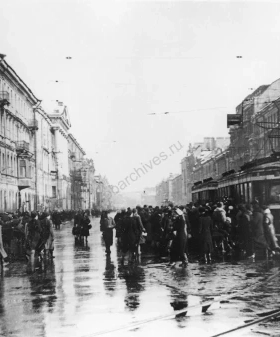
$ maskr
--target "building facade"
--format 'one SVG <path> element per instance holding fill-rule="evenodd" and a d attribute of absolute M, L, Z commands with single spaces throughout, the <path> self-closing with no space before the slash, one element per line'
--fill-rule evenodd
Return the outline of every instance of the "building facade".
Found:
<path fill-rule="evenodd" d="M 85 152 L 70 132 L 71 126 L 68 109 L 63 103 L 57 101 L 54 110 L 46 112 L 42 106 L 41 100 L 37 99 L 31 90 L 5 60 L 3 55 L 0 55 L 0 212 L 13 212 L 17 210 L 23 211 L 63 209 L 91 209 L 97 202 L 97 185 L 95 177 L 95 169 L 93 159 L 85 159 Z M 108 179 L 102 179 L 104 191 L 109 187 Z M 107 202 L 103 196 L 101 202 L 104 206 Z"/>
<path fill-rule="evenodd" d="M 39 101 L 32 92 L 2 57 L 0 59 L 0 126 L 0 211 L 11 211 L 17 209 L 27 210 L 34 209 L 35 205 L 35 179 L 34 175 L 35 169 L 35 159 L 34 155 L 35 135 L 37 128 L 34 117 L 34 109 Z"/>
<path fill-rule="evenodd" d="M 182 174 L 176 174 L 171 181 L 172 185 L 172 193 L 171 200 L 175 205 L 179 205 L 183 204 L 183 196 L 182 192 L 183 192 Z"/>

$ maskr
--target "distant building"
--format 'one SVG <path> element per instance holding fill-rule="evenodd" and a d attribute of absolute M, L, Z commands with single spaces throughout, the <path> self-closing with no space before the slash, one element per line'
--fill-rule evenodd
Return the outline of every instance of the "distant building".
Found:
<path fill-rule="evenodd" d="M 175 205 L 179 205 L 183 204 L 183 197 L 182 193 L 183 189 L 182 178 L 182 174 L 177 174 L 173 177 L 172 182 L 172 195 L 171 200 Z"/>

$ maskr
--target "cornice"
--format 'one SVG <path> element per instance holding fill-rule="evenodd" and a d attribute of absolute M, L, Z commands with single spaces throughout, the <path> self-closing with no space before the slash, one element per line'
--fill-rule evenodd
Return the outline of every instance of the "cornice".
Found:
<path fill-rule="evenodd" d="M 80 145 L 73 135 L 74 134 L 69 133 L 69 137 L 73 142 L 79 149 L 82 153 L 84 155 L 86 155 L 86 153 Z"/>
<path fill-rule="evenodd" d="M 10 65 L 4 60 L 3 59 L 0 63 L 0 73 L 2 76 L 2 78 L 6 78 L 12 82 L 17 88 L 19 90 L 24 94 L 26 98 L 28 98 L 31 104 L 34 105 L 39 101 L 38 99 L 31 90 Z"/>

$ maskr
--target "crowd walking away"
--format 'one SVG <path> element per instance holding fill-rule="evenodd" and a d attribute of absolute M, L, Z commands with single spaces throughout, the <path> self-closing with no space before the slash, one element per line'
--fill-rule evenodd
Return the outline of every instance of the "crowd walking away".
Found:
<path fill-rule="evenodd" d="M 242 204 L 236 205 L 230 200 L 226 198 L 219 202 L 202 204 L 198 203 L 176 206 L 171 203 L 167 206 L 156 207 L 148 206 L 123 209 L 119 210 L 113 219 L 106 211 L 101 214 L 100 226 L 106 249 L 106 254 L 110 256 L 110 247 L 113 243 L 113 229 L 115 229 L 115 235 L 118 249 L 121 255 L 121 263 L 136 263 L 140 261 L 142 252 L 152 249 L 160 258 L 165 259 L 170 266 L 174 266 L 178 261 L 180 267 L 186 267 L 189 262 L 210 263 L 222 261 L 226 259 L 248 259 L 252 260 L 265 258 L 270 259 L 276 258 L 279 254 L 280 249 L 274 228 L 273 219 L 270 209 L 266 206 L 261 206 L 256 202 L 250 205 Z"/>
<path fill-rule="evenodd" d="M 54 253 L 54 245 L 55 231 L 60 230 L 62 225 L 66 224 L 67 221 L 74 221 L 74 225 L 72 232 L 75 236 L 76 242 L 79 243 L 83 241 L 87 244 L 87 239 L 91 225 L 90 216 L 100 216 L 100 210 L 88 210 L 84 211 L 80 210 L 65 210 L 59 211 L 55 210 L 51 212 L 41 211 L 43 212 L 23 212 L 17 211 L 13 213 L 0 213 L 0 262 L 1 268 L 6 267 L 13 262 L 17 260 L 26 261 L 30 271 L 34 271 L 36 268 L 40 268 L 40 263 L 47 261 L 51 261 L 55 258 Z M 35 262 L 39 261 L 39 266 Z"/>
<path fill-rule="evenodd" d="M 260 206 L 257 201 L 251 204 L 235 204 L 228 197 L 214 203 L 190 203 L 186 205 L 175 205 L 171 203 L 167 205 L 154 207 L 146 205 L 133 208 L 122 209 L 113 214 L 111 210 L 73 210 L 45 212 L 30 212 L 0 213 L 0 259 L 1 267 L 7 266 L 16 259 L 26 260 L 27 265 L 33 272 L 44 261 L 52 262 L 54 258 L 54 242 L 55 234 L 67 221 L 72 223 L 72 232 L 75 244 L 87 246 L 91 228 L 91 217 L 100 218 L 100 229 L 105 248 L 105 254 L 110 258 L 112 245 L 115 237 L 118 255 L 122 264 L 140 263 L 142 253 L 152 253 L 171 266 L 175 266 L 177 262 L 179 267 L 187 267 L 189 262 L 195 262 L 208 264 L 229 259 L 273 259 L 279 257 L 280 249 L 274 227 L 274 219 L 269 207 L 264 205 Z"/>

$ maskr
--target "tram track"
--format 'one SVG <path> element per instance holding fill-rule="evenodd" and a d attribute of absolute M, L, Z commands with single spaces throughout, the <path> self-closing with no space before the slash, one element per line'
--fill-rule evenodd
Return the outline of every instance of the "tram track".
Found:
<path fill-rule="evenodd" d="M 259 318 L 260 319 L 253 320 L 249 322 L 245 322 L 244 324 L 238 326 L 216 334 L 209 336 L 210 337 L 217 337 L 224 336 L 237 331 L 240 330 L 248 328 L 250 326 L 256 325 L 263 322 L 268 321 L 279 316 L 280 316 L 280 309 L 276 309 L 278 310 L 274 310 L 273 313 L 267 315 L 267 316 Z"/>
<path fill-rule="evenodd" d="M 105 330 L 81 336 L 82 337 L 92 337 L 110 334 L 122 331 L 132 330 L 151 323 L 158 321 L 177 318 L 183 314 L 187 315 L 188 312 L 193 310 L 201 308 L 201 313 L 205 313 L 209 308 L 212 304 L 228 300 L 238 295 L 238 293 L 235 293 L 228 296 L 220 296 L 220 298 L 194 305 L 188 307 L 169 314 L 166 314 L 126 325 L 117 328 Z M 224 335 L 251 325 L 254 325 L 267 320 L 271 319 L 280 315 L 280 309 L 277 309 L 276 311 L 269 315 L 253 321 L 245 323 L 235 328 L 222 332 L 219 334 L 211 336 L 209 337 L 216 337 Z M 246 287 L 240 290 L 239 293 L 250 290 L 255 289 L 264 284 L 268 283 L 280 275 L 280 270 L 278 267 L 278 271 L 264 280 L 259 281 L 259 282 Z M 182 291 L 179 288 L 178 291 Z"/>

